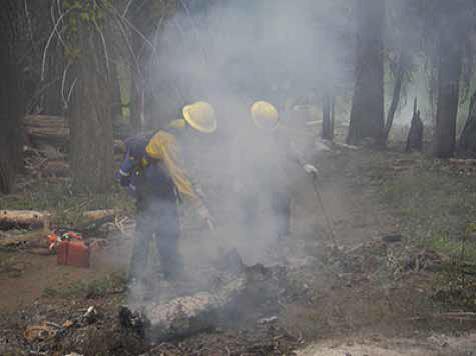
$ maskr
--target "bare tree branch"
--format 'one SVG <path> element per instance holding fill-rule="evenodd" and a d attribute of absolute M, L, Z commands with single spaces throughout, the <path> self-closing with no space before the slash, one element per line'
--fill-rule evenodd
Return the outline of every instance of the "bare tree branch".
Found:
<path fill-rule="evenodd" d="M 53 29 L 50 34 L 47 42 L 44 49 L 43 56 L 42 64 L 41 75 L 40 77 L 42 82 L 44 79 L 45 71 L 46 59 L 46 55 L 52 39 L 55 33 L 57 33 L 57 29 L 61 21 L 72 9 L 68 9 L 67 11 L 62 14 L 61 15 L 56 22 Z"/>

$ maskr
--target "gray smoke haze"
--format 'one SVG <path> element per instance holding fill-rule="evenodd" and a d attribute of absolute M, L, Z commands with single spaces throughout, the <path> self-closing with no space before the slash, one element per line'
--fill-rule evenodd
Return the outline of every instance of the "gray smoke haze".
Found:
<path fill-rule="evenodd" d="M 153 58 L 154 68 L 150 79 L 156 92 L 154 117 L 150 119 L 149 126 L 156 127 L 177 117 L 179 108 L 185 104 L 200 100 L 208 101 L 215 107 L 219 128 L 213 135 L 191 134 L 182 143 L 189 173 L 200 181 L 207 198 L 207 203 L 216 219 L 218 228 L 215 232 L 197 236 L 184 230 L 186 237 L 181 239 L 181 249 L 185 252 L 187 265 L 211 257 L 219 247 L 237 248 L 246 263 L 266 262 L 267 251 L 277 243 L 276 228 L 286 217 L 270 214 L 275 191 L 290 191 L 290 188 L 311 182 L 293 156 L 290 160 L 286 146 L 291 140 L 301 144 L 307 140 L 282 132 L 280 141 L 275 139 L 276 133 L 257 128 L 252 121 L 249 109 L 253 102 L 263 99 L 272 103 L 279 109 L 283 126 L 292 125 L 293 102 L 312 105 L 310 120 L 319 120 L 321 96 L 328 91 L 342 91 L 342 83 L 350 83 L 353 75 L 353 53 L 351 31 L 354 25 L 349 21 L 348 2 L 327 0 L 267 1 L 224 1 L 208 9 L 189 8 L 166 22 L 158 40 L 158 55 Z M 248 223 L 243 206 L 258 215 L 258 223 Z M 309 220 L 315 219 L 316 211 L 309 211 Z M 305 134 L 319 133 L 305 128 Z"/>

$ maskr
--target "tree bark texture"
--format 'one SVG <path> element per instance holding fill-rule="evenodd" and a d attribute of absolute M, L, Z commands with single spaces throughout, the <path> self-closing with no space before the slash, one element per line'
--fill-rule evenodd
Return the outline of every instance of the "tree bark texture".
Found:
<path fill-rule="evenodd" d="M 21 8 L 19 3 L 13 0 L 9 0 L 4 3 L 0 15 L 0 71 L 1 75 L 0 88 L 0 193 L 10 193 L 13 187 L 14 179 L 16 173 L 22 164 L 21 153 L 21 137 L 20 122 L 23 112 L 24 107 L 23 88 L 22 86 L 23 72 L 15 51 L 17 43 L 15 42 L 21 40 L 20 26 L 19 21 Z"/>
<path fill-rule="evenodd" d="M 401 93 L 405 71 L 403 55 L 400 56 L 397 67 L 393 94 L 391 104 L 387 115 L 387 119 L 385 124 L 384 137 L 385 142 L 387 142 L 391 128 L 392 128 L 395 115 L 398 105 L 400 101 Z"/>
<path fill-rule="evenodd" d="M 77 78 L 81 78 L 77 82 L 73 95 L 69 123 L 71 134 L 71 163 L 73 183 L 73 189 L 79 191 L 104 192 L 110 189 L 113 173 L 113 133 L 111 107 L 111 92 L 110 77 L 103 48 L 100 41 L 100 34 L 93 28 L 81 22 L 78 26 L 78 42 L 81 54 L 76 64 Z"/>
<path fill-rule="evenodd" d="M 423 134 L 424 128 L 423 123 L 420 117 L 420 112 L 417 106 L 417 99 L 415 99 L 414 104 L 414 108 L 413 115 L 409 132 L 406 145 L 406 152 L 410 152 L 414 150 L 417 151 L 421 151 L 423 148 Z"/>
<path fill-rule="evenodd" d="M 462 53 L 460 41 L 455 41 L 451 34 L 443 30 L 440 36 L 438 70 L 438 91 L 436 121 L 435 136 L 435 156 L 439 158 L 447 158 L 453 156 L 455 147 L 456 131 L 456 126 L 459 98 L 459 86 L 462 67 Z"/>
<path fill-rule="evenodd" d="M 356 10 L 358 33 L 356 53 L 356 81 L 355 85 L 351 111 L 349 132 L 347 139 L 347 144 L 358 144 L 362 139 L 371 138 L 378 144 L 383 142 L 384 124 L 384 48 L 382 39 L 385 19 L 385 1 L 381 0 L 358 0 L 356 4 L 357 8 Z"/>
<path fill-rule="evenodd" d="M 476 90 L 471 97 L 470 107 L 467 120 L 464 127 L 460 137 L 459 147 L 462 151 L 473 154 L 476 154 Z"/>

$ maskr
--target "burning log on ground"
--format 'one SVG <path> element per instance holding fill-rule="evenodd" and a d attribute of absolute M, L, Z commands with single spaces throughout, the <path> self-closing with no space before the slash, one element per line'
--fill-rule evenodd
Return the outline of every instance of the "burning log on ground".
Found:
<path fill-rule="evenodd" d="M 120 322 L 123 328 L 131 330 L 153 342 L 164 342 L 183 338 L 212 329 L 221 321 L 226 320 L 229 316 L 233 315 L 245 305 L 248 307 L 261 305 L 270 298 L 277 295 L 277 284 L 271 270 L 261 265 L 246 267 L 236 276 L 211 292 L 201 292 L 188 296 L 175 298 L 166 303 L 146 305 L 138 311 L 132 311 L 126 307 L 122 307 L 119 313 Z"/>

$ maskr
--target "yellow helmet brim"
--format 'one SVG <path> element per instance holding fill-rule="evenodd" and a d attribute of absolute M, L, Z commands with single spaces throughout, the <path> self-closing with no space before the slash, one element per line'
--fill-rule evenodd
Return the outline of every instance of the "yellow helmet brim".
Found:
<path fill-rule="evenodd" d="M 277 110 L 271 103 L 264 101 L 256 101 L 251 107 L 251 114 L 253 121 L 257 127 L 261 128 L 272 129 L 278 126 L 279 118 L 279 114 Z"/>
<path fill-rule="evenodd" d="M 213 111 L 211 114 L 213 117 L 208 118 L 204 120 L 198 120 L 194 117 L 193 112 L 197 104 L 204 104 L 200 102 L 190 105 L 186 105 L 182 110 L 182 114 L 185 121 L 193 128 L 200 132 L 207 133 L 211 133 L 217 130 L 217 123 L 214 117 Z"/>

